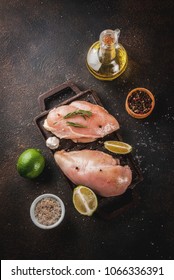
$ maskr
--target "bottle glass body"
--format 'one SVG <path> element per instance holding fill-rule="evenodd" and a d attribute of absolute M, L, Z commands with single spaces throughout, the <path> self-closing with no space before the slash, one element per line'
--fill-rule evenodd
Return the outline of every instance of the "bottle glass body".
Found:
<path fill-rule="evenodd" d="M 112 80 L 116 78 L 123 73 L 126 68 L 127 64 L 127 60 L 128 60 L 126 51 L 122 45 L 118 43 L 118 39 L 120 32 L 118 29 L 114 31 L 110 30 L 107 30 L 103 31 L 100 35 L 100 39 L 92 45 L 88 52 L 87 57 L 87 66 L 90 72 L 97 78 L 101 80 Z"/>

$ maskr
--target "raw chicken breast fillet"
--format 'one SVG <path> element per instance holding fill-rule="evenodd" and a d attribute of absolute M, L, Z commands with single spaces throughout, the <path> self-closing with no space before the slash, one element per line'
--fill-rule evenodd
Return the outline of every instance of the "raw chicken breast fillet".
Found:
<path fill-rule="evenodd" d="M 121 166 L 119 160 L 114 158 L 108 154 L 100 151 L 92 150 L 87 150 L 75 151 L 67 152 L 63 150 L 55 152 L 54 157 L 56 162 L 63 172 L 74 184 L 79 185 L 84 185 L 89 187 L 101 196 L 106 197 L 117 196 L 123 194 L 131 183 L 132 179 L 132 172 L 129 166 Z"/>
<path fill-rule="evenodd" d="M 119 125 L 116 119 L 111 115 L 102 107 L 98 105 L 95 105 L 85 101 L 74 101 L 69 105 L 65 105 L 52 109 L 49 113 L 44 123 L 44 128 L 49 131 L 50 131 L 59 138 L 70 139 L 75 142 L 90 142 L 94 141 L 99 138 L 101 138 L 108 134 L 109 134 L 118 129 L 119 129 Z M 93 114 L 89 117 L 85 117 L 78 115 L 65 119 L 64 117 L 68 114 L 78 110 L 82 110 L 89 111 Z M 69 122 L 79 124 L 84 127 L 78 127 L 72 126 L 68 124 Z"/>

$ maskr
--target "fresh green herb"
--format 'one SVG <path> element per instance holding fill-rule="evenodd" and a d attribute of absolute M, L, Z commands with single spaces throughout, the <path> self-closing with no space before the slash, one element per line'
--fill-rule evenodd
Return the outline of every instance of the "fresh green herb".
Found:
<path fill-rule="evenodd" d="M 88 118 L 92 116 L 92 112 L 91 111 L 83 110 L 76 110 L 76 111 L 69 113 L 68 114 L 64 116 L 64 120 L 65 119 L 79 115 L 83 117 L 85 120 L 87 116 Z"/>
<path fill-rule="evenodd" d="M 87 128 L 87 126 L 85 126 L 79 123 L 69 122 L 67 120 L 66 124 L 67 122 L 67 125 L 75 127 L 83 128 Z"/>
<path fill-rule="evenodd" d="M 58 123 L 58 122 L 57 121 L 52 124 L 55 125 Z"/>

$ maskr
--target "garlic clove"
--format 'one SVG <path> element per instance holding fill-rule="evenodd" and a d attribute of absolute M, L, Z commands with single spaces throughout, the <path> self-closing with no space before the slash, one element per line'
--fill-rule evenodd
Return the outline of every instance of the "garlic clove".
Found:
<path fill-rule="evenodd" d="M 46 146 L 51 149 L 53 149 L 53 150 L 58 148 L 59 146 L 60 141 L 59 140 L 57 137 L 53 136 L 54 137 L 49 137 L 46 141 Z"/>

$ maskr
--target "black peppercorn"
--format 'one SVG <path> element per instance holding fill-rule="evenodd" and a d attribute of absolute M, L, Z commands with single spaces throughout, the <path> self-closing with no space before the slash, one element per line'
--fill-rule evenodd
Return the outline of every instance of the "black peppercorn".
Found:
<path fill-rule="evenodd" d="M 131 96 L 129 96 L 128 101 L 129 108 L 135 113 L 138 114 L 143 114 L 147 113 L 151 110 L 152 104 L 152 100 L 150 96 L 145 92 L 140 90 L 135 91 L 137 92 L 133 92 Z"/>

